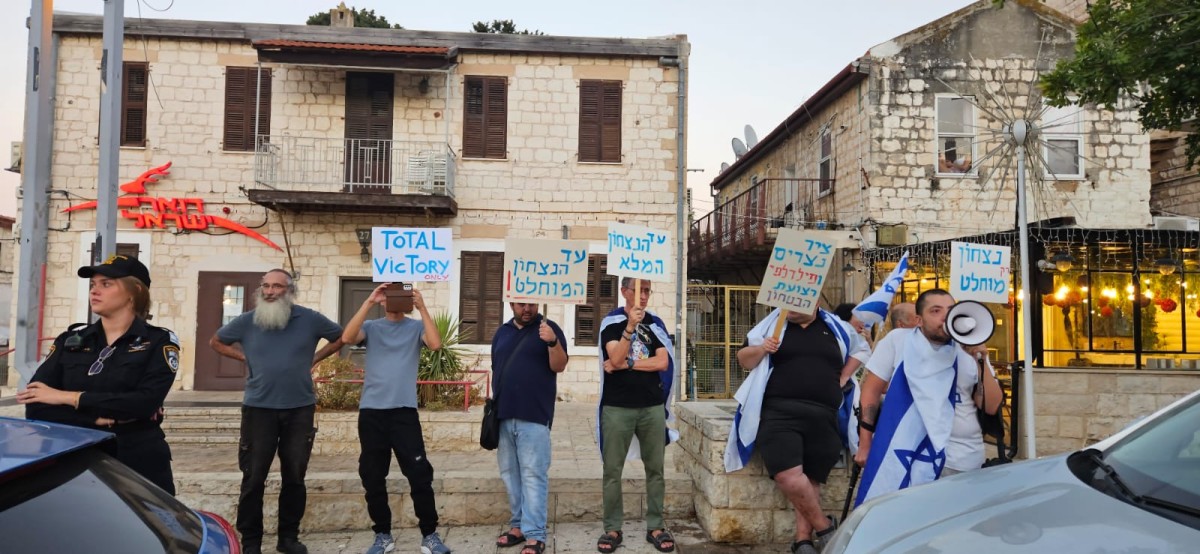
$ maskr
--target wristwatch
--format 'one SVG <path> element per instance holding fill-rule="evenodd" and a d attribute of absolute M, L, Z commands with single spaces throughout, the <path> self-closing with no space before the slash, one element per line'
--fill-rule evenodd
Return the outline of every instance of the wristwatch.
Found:
<path fill-rule="evenodd" d="M 545 343 L 548 348 L 553 348 L 558 345 L 558 341 L 556 337 L 553 341 L 547 342 Z"/>

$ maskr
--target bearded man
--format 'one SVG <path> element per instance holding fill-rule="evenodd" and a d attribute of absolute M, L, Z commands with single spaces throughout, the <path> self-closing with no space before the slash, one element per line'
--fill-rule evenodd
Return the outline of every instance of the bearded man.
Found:
<path fill-rule="evenodd" d="M 238 459 L 243 476 L 239 498 L 236 527 L 241 536 L 242 553 L 260 554 L 263 531 L 262 507 L 265 481 L 277 450 L 280 462 L 281 486 L 279 497 L 278 551 L 290 554 L 305 554 L 308 550 L 298 539 L 300 522 L 305 512 L 306 492 L 304 480 L 316 430 L 314 422 L 316 400 L 310 370 L 316 363 L 340 350 L 342 330 L 340 326 L 317 312 L 294 303 L 296 288 L 291 275 L 282 269 L 274 269 L 263 275 L 255 309 L 242 314 L 218 330 L 209 343 L 218 354 L 247 363 L 248 375 L 243 400 Z M 322 338 L 330 342 L 318 351 L 316 347 Z"/>

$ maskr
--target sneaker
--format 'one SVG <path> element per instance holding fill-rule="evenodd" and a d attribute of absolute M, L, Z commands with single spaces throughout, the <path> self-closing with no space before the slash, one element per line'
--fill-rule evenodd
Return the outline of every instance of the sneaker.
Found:
<path fill-rule="evenodd" d="M 421 544 L 421 554 L 451 554 L 452 551 L 445 545 L 437 532 L 434 532 L 424 537 Z"/>
<path fill-rule="evenodd" d="M 376 533 L 373 545 L 367 550 L 365 554 L 384 554 L 392 551 L 395 547 L 395 543 L 390 533 Z"/>

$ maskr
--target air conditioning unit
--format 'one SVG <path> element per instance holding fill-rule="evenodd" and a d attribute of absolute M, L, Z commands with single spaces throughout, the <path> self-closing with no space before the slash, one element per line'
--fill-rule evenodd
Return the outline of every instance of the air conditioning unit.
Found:
<path fill-rule="evenodd" d="M 906 224 L 896 224 L 894 225 L 882 225 L 877 228 L 876 246 L 882 247 L 905 246 L 908 242 L 908 233 Z"/>
<path fill-rule="evenodd" d="M 1200 219 L 1180 216 L 1153 216 L 1153 229 L 1158 230 L 1200 231 Z"/>

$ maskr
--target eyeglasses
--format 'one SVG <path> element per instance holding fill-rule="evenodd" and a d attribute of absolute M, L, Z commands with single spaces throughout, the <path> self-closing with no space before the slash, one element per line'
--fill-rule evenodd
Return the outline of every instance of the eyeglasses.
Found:
<path fill-rule="evenodd" d="M 105 360 L 109 358 L 114 353 L 115 347 L 110 345 L 102 349 L 97 360 L 89 367 L 88 376 L 91 376 L 99 374 L 103 368 Z"/>

